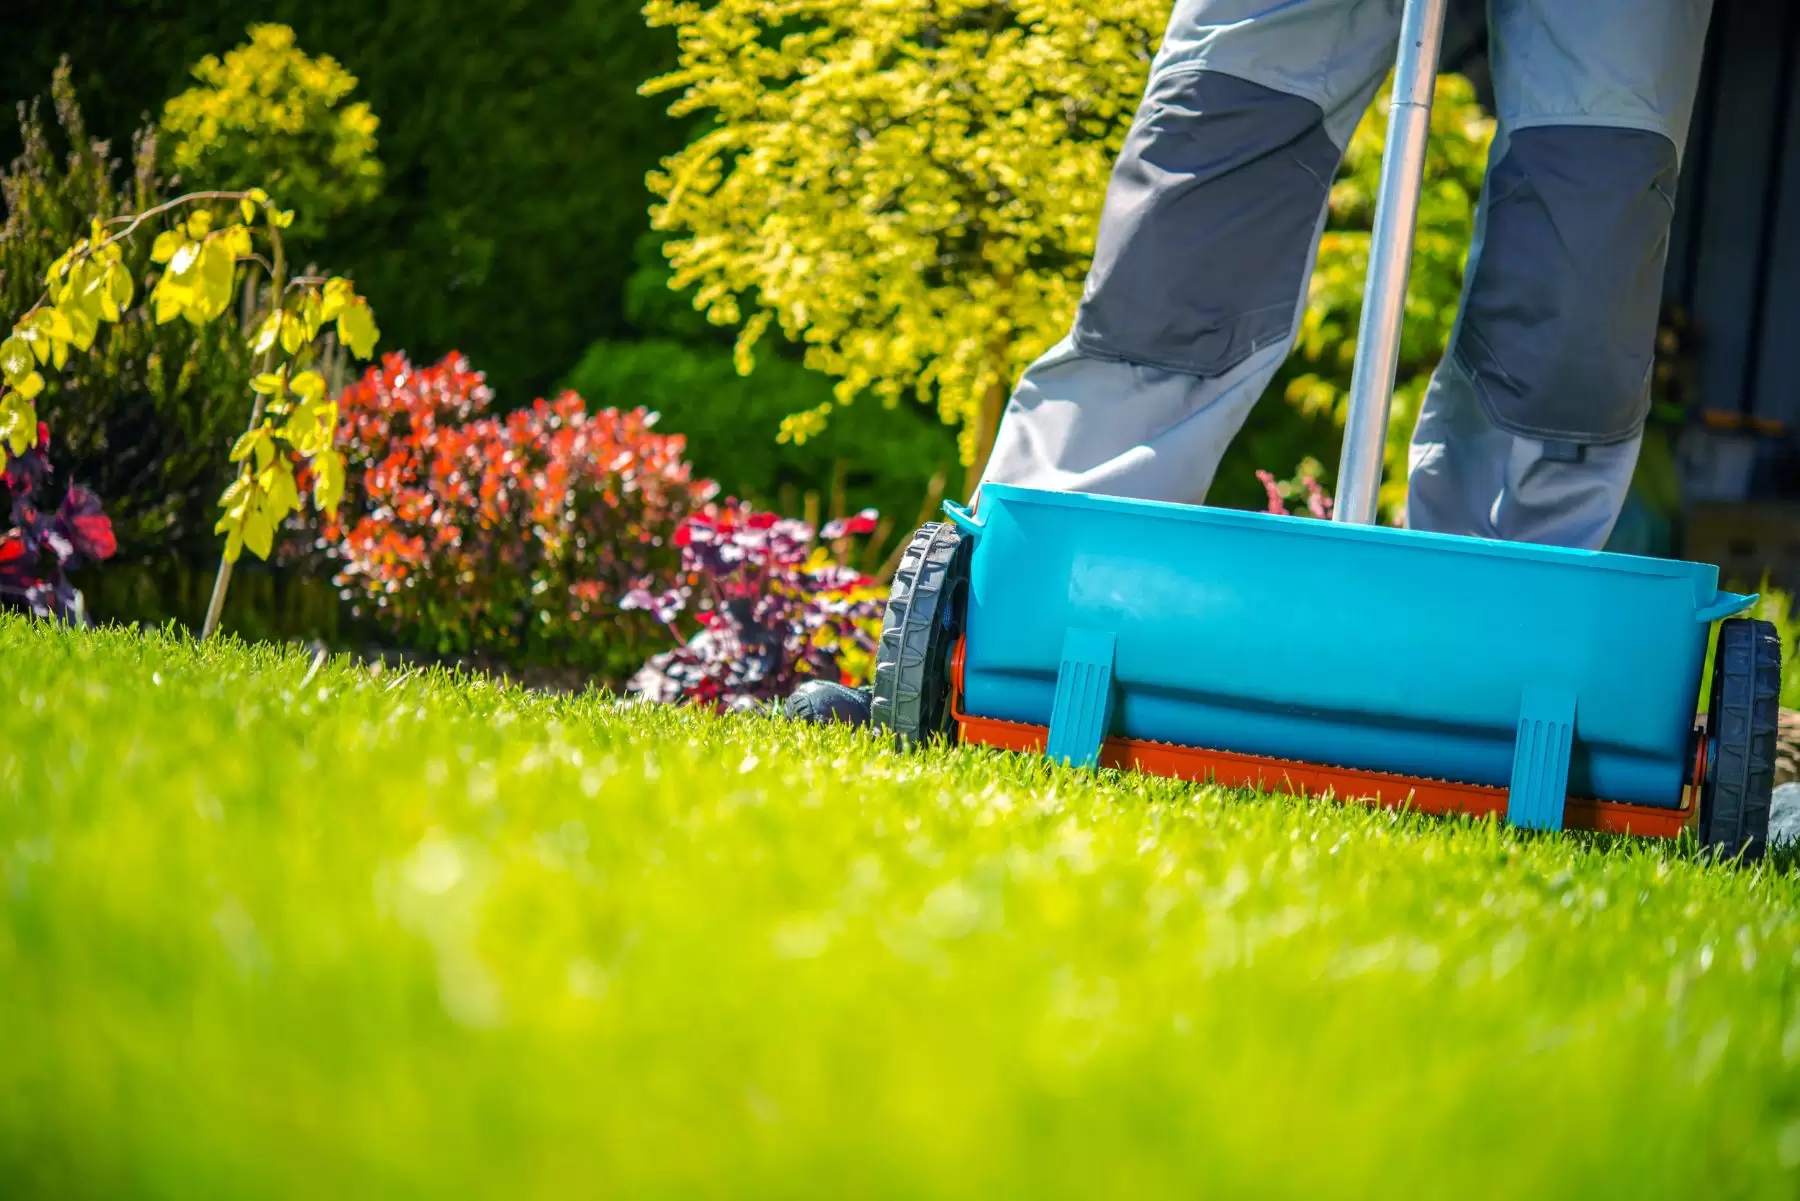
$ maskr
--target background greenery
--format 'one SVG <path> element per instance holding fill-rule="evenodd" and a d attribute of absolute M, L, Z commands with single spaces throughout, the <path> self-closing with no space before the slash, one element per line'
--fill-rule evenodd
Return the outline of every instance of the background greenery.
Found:
<path fill-rule="evenodd" d="M 449 0 L 109 0 L 104 4 L 14 0 L 7 14 L 7 53 L 0 57 L 0 97 L 10 104 L 44 92 L 59 56 L 67 54 L 94 132 L 125 148 L 134 130 L 190 85 L 192 64 L 244 42 L 251 23 L 280 22 L 292 27 L 303 50 L 334 57 L 359 79 L 355 93 L 381 121 L 377 134 L 386 183 L 375 202 L 342 214 L 312 249 L 320 261 L 350 271 L 380 318 L 386 347 L 405 349 L 420 361 L 457 348 L 484 370 L 507 404 L 526 403 L 551 385 L 594 339 L 628 332 L 622 296 L 633 265 L 632 245 L 647 225 L 646 172 L 684 141 L 684 127 L 664 115 L 665 103 L 637 95 L 639 83 L 673 64 L 673 34 L 647 28 L 634 2 L 570 3 L 565 0 L 510 0 L 504 7 Z M 17 152 L 15 131 L 0 128 L 0 160 Z"/>
<path fill-rule="evenodd" d="M 343 119 L 318 115 L 311 136 L 197 148 L 167 129 L 159 166 L 139 164 L 153 199 L 181 187 L 233 182 L 257 164 L 295 179 L 311 203 L 293 235 L 301 256 L 351 273 L 380 316 L 384 345 L 425 362 L 452 348 L 467 352 L 509 410 L 562 385 L 581 389 L 595 406 L 648 404 L 664 412 L 662 428 L 688 435 L 696 468 L 729 493 L 790 510 L 876 507 L 898 527 L 913 522 L 939 471 L 954 472 L 954 436 L 921 407 L 868 405 L 805 447 L 775 441 L 783 418 L 831 399 L 828 379 L 800 369 L 792 347 L 770 346 L 748 379 L 732 368 L 732 331 L 711 325 L 692 308 L 692 294 L 671 292 L 660 239 L 648 234 L 647 170 L 683 143 L 687 130 L 636 86 L 672 64 L 673 32 L 647 28 L 635 4 L 573 5 L 526 0 L 500 14 L 429 0 L 375 7 L 349 3 L 123 0 L 106 11 L 26 0 L 20 37 L 0 67 L 0 96 L 19 103 L 41 95 L 47 132 L 22 172 L 57 199 L 14 221 L 28 235 L 5 247 L 9 310 L 25 308 L 35 275 L 72 239 L 86 209 L 116 208 L 110 193 L 131 182 L 131 148 L 172 97 L 195 87 L 194 64 L 245 44 L 251 23 L 288 22 L 302 52 L 333 57 L 357 79 L 343 104 L 367 104 L 374 117 L 379 186 L 320 197 L 319 164 L 343 146 Z M 118 517 L 122 557 L 82 580 L 97 615 L 195 621 L 209 570 L 205 515 L 220 485 L 219 444 L 242 419 L 243 391 L 179 330 L 157 332 L 178 389 L 143 382 L 147 360 L 125 345 L 53 395 L 44 412 L 59 431 L 59 467 L 95 487 Z M 60 160 L 72 144 L 48 102 L 52 70 L 65 54 L 88 140 L 111 143 L 117 183 L 107 183 L 96 146 L 68 172 Z M 245 70 L 226 70 L 223 100 L 183 103 L 177 125 L 195 129 L 208 114 L 257 119 Z M 297 630 L 282 616 L 232 604 L 226 616 L 244 634 L 331 632 L 312 600 L 281 612 L 310 614 Z M 9 121 L 0 131 L 0 156 L 8 160 L 28 143 Z M 127 437 L 148 411 L 143 395 L 157 402 L 155 430 Z M 324 76 L 301 94 L 337 98 L 338 84 Z M 188 161 L 192 178 L 166 179 Z M 270 583 L 282 596 L 306 590 Z"/>
<path fill-rule="evenodd" d="M 876 506 L 899 532 L 916 519 L 936 480 L 961 493 L 953 436 L 927 404 L 880 405 L 872 395 L 836 410 L 820 434 L 799 445 L 774 440 L 785 419 L 830 405 L 831 377 L 801 369 L 795 346 L 764 344 L 747 379 L 731 363 L 736 329 L 711 325 L 670 284 L 663 237 L 649 233 L 647 173 L 701 127 L 666 115 L 671 96 L 640 97 L 638 84 L 676 65 L 674 30 L 647 27 L 636 0 L 607 4 L 515 0 L 500 11 L 439 0 L 399 0 L 380 6 L 345 0 L 119 0 L 103 7 L 19 0 L 9 53 L 0 64 L 0 97 L 15 102 L 47 93 L 57 57 L 67 54 L 90 135 L 111 140 L 119 190 L 130 183 L 132 135 L 148 121 L 204 129 L 208 114 L 248 111 L 249 73 L 224 71 L 225 96 L 165 115 L 165 103 L 195 85 L 194 65 L 244 44 L 251 24 L 286 22 L 305 53 L 331 56 L 357 80 L 347 97 L 323 74 L 302 89 L 318 105 L 343 99 L 336 114 L 313 113 L 306 138 L 185 147 L 171 135 L 162 174 L 189 162 L 206 183 L 277 151 L 268 166 L 324 200 L 294 233 L 306 258 L 353 276 L 380 316 L 383 345 L 426 363 L 455 348 L 486 374 L 504 411 L 568 385 L 597 406 L 647 404 L 663 412 L 662 428 L 687 435 L 696 469 L 731 493 L 796 514 Z M 223 436 L 242 419 L 231 355 L 192 346 L 186 334 L 136 330 L 83 377 L 53 381 L 45 410 L 56 432 L 59 469 L 96 488 L 120 525 L 121 559 L 82 580 L 99 617 L 196 620 L 213 549 L 207 520 Z M 1210 498 L 1214 504 L 1262 507 L 1257 471 L 1315 470 L 1330 488 L 1350 367 L 1385 116 L 1378 104 L 1357 131 L 1337 185 L 1299 348 L 1228 453 Z M 1425 195 L 1383 501 L 1390 519 L 1401 511 L 1405 435 L 1453 314 L 1490 125 L 1465 80 L 1445 77 L 1433 115 L 1432 184 Z M 1672 507 L 1666 439 L 1656 431 L 1621 536 L 1624 549 L 1668 551 Z M 230 604 L 228 617 L 243 634 L 332 634 L 328 594 L 269 580 L 279 613 Z M 94 170 L 79 170 L 53 220 L 30 223 L 34 241 L 0 247 L 0 269 L 21 280 L 66 241 L 83 201 L 107 202 Z M 377 119 L 374 156 L 357 168 L 356 186 L 331 195 L 300 150 L 363 142 L 362 105 Z M 1070 156 L 1104 164 L 1128 111 L 1114 104 L 1108 117 L 1065 129 Z M 1151 37 L 1157 13 L 1134 1 L 1106 11 L 1122 31 Z M 1098 186 L 1056 202 L 1099 210 Z M 10 123 L 0 123 L 0 157 L 23 145 Z M 54 156 L 36 155 L 38 176 L 55 174 Z M 8 281 L 4 301 L 16 309 L 25 291 Z M 69 142 L 51 124 L 49 146 L 59 155 Z M 1117 45 L 1107 61 L 1144 65 Z"/>
<path fill-rule="evenodd" d="M 953 493 L 960 476 L 955 433 L 924 407 L 910 403 L 887 405 L 873 399 L 841 408 L 819 433 L 798 444 L 778 438 L 784 417 L 834 403 L 832 379 L 802 366 L 792 347 L 766 347 L 749 376 L 738 373 L 733 352 L 734 331 L 712 324 L 692 306 L 692 290 L 672 290 L 662 235 L 647 233 L 636 244 L 634 271 L 625 284 L 624 311 L 639 340 L 601 339 L 592 344 L 558 386 L 573 388 L 595 405 L 646 406 L 662 414 L 660 428 L 688 438 L 689 458 L 698 473 L 715 480 L 731 495 L 790 513 L 800 512 L 813 492 L 821 513 L 831 517 L 834 506 L 853 513 L 873 506 L 899 530 L 910 529 L 937 477 Z"/>

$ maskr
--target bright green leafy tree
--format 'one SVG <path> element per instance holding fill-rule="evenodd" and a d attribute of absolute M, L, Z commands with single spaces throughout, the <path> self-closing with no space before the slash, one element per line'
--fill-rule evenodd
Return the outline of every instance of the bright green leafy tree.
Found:
<path fill-rule="evenodd" d="M 651 177 L 657 228 L 688 235 L 669 243 L 674 287 L 698 286 L 697 302 L 717 323 L 742 325 L 743 356 L 773 324 L 806 348 L 806 364 L 839 378 L 838 403 L 869 393 L 885 401 L 913 393 L 961 430 L 963 460 L 974 469 L 985 459 L 1012 380 L 1064 331 L 1079 295 L 1106 184 L 1167 15 L 1167 0 L 1100 0 L 1080 6 L 1034 0 L 911 0 L 877 5 L 854 0 L 649 0 L 647 19 L 679 30 L 680 68 L 646 85 L 651 92 L 679 92 L 674 114 L 709 114 L 717 122 Z M 805 437 L 825 419 L 829 406 L 789 422 L 788 436 Z"/>
<path fill-rule="evenodd" d="M 358 80 L 329 56 L 310 57 L 296 45 L 294 31 L 283 24 L 250 25 L 250 40 L 221 57 L 207 54 L 191 70 L 198 84 L 171 99 L 164 108 L 161 124 L 165 161 L 191 189 L 242 189 L 259 182 L 277 191 L 303 215 L 291 235 L 304 239 L 317 238 L 330 218 L 374 199 L 381 189 L 382 167 L 376 156 L 377 118 L 367 104 L 348 100 Z"/>

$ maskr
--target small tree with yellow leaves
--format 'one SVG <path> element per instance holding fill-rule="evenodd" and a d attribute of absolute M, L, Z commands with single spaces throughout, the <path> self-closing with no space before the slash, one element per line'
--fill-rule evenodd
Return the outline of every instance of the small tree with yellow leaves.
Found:
<path fill-rule="evenodd" d="M 331 57 L 307 55 L 296 43 L 294 30 L 282 24 L 259 24 L 248 27 L 250 40 L 222 56 L 206 55 L 191 69 L 197 84 L 167 102 L 160 121 L 165 162 L 189 189 L 246 188 L 256 183 L 273 190 L 298 211 L 300 223 L 289 232 L 305 239 L 317 238 L 329 219 L 374 199 L 380 192 L 383 168 L 375 153 L 378 119 L 366 103 L 348 99 L 359 81 Z"/>
<path fill-rule="evenodd" d="M 266 559 L 278 524 L 301 507 L 299 469 L 310 473 L 313 502 L 323 511 L 334 511 L 342 492 L 344 463 L 335 446 L 338 425 L 335 399 L 328 397 L 324 378 L 313 368 L 327 324 L 357 358 L 371 357 L 378 334 L 371 310 L 347 279 L 288 274 L 280 236 L 295 214 L 280 208 L 261 190 L 192 192 L 131 215 L 92 222 L 90 231 L 50 266 L 41 298 L 16 321 L 0 350 L 0 463 L 37 443 L 35 399 L 46 384 L 40 368 L 61 369 L 72 352 L 88 352 L 106 324 L 118 322 L 140 290 L 126 264 L 121 247 L 149 223 L 162 222 L 150 255 L 157 268 L 147 296 L 158 325 L 181 319 L 201 327 L 234 310 L 240 287 L 253 289 L 251 350 L 257 357 L 257 373 L 248 385 L 255 394 L 249 427 L 230 452 L 239 474 L 221 498 L 222 516 L 215 530 L 227 538 L 202 636 L 215 632 L 234 563 L 245 546 Z"/>
<path fill-rule="evenodd" d="M 867 393 L 888 404 L 915 394 L 959 429 L 972 480 L 989 451 L 1012 382 L 1029 362 L 1065 333 L 1080 295 L 1106 185 L 1168 15 L 1168 0 L 1096 0 L 1078 5 L 1037 0 L 707 0 L 648 0 L 646 18 L 679 31 L 680 68 L 646 85 L 650 93 L 678 92 L 674 114 L 709 113 L 717 122 L 651 177 L 657 228 L 688 235 L 669 244 L 675 288 L 697 287 L 697 303 L 716 323 L 741 325 L 740 370 L 749 370 L 751 349 L 773 324 L 805 348 L 807 365 L 837 377 L 840 405 Z M 789 421 L 783 436 L 803 439 L 828 417 L 830 404 Z"/>

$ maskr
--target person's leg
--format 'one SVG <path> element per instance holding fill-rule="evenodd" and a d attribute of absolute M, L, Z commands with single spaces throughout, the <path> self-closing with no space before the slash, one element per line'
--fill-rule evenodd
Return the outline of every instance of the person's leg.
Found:
<path fill-rule="evenodd" d="M 1001 422 L 982 481 L 1190 503 L 1203 500 L 1221 455 L 1289 350 L 1297 330 L 1332 181 L 1349 137 L 1393 60 L 1400 0 L 1178 0 L 1143 99 L 1113 174 L 1100 224 L 1095 256 L 1072 332 L 1024 372 Z"/>
<path fill-rule="evenodd" d="M 1708 0 L 1490 0 L 1490 38 L 1498 122 L 1456 329 L 1427 393 L 1411 448 L 1407 524 L 1424 530 L 1595 549 L 1606 543 L 1632 479 L 1648 406 L 1657 319 L 1680 159 L 1697 85 L 1710 7 Z"/>

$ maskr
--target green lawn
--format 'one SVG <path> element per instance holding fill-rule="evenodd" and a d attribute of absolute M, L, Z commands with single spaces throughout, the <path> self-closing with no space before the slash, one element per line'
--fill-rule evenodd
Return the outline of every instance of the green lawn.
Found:
<path fill-rule="evenodd" d="M 1795 1197 L 1800 1181 L 1800 878 L 1788 863 L 1745 871 L 1697 863 L 1690 847 L 1515 836 L 1495 828 L 1050 770 L 1029 761 L 966 751 L 907 757 L 851 735 L 525 694 L 443 676 L 383 678 L 283 651 L 51 629 L 0 620 L 0 1197 L 1231 1197 Z"/>

